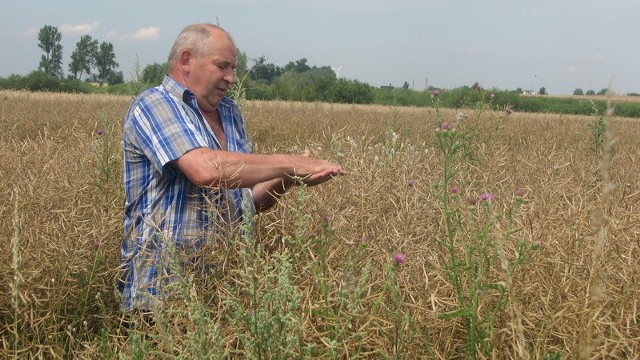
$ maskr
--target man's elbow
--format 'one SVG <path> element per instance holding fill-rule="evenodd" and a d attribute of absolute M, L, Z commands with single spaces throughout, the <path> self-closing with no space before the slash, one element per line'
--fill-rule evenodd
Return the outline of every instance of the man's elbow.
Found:
<path fill-rule="evenodd" d="M 198 186 L 203 187 L 226 188 L 238 188 L 243 187 L 241 179 L 233 177 L 227 177 L 220 173 L 215 171 L 197 171 L 189 174 L 185 174 L 191 183 Z"/>
<path fill-rule="evenodd" d="M 200 187 L 214 187 L 218 186 L 221 181 L 220 176 L 213 172 L 190 168 L 182 168 L 181 171 L 184 176 L 193 184 Z"/>

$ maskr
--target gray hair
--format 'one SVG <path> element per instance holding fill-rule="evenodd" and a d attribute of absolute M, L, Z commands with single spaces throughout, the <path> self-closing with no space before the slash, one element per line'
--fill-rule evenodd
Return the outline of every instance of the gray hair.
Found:
<path fill-rule="evenodd" d="M 212 51 L 210 39 L 212 30 L 216 29 L 221 31 L 227 35 L 231 40 L 231 36 L 222 28 L 216 25 L 208 23 L 204 23 L 200 24 L 193 24 L 186 27 L 180 32 L 173 45 L 169 54 L 168 61 L 169 69 L 178 62 L 182 52 L 187 49 L 191 50 L 195 56 L 200 56 L 208 54 Z"/>

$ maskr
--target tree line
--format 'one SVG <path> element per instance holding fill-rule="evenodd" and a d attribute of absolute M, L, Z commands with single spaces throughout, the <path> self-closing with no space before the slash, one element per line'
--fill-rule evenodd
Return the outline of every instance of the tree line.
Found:
<path fill-rule="evenodd" d="M 576 88 L 573 93 L 573 95 L 579 96 L 586 95 L 606 95 L 608 91 L 608 89 L 602 89 L 598 92 L 597 93 L 593 90 L 588 90 L 585 92 L 580 88 Z"/>
<path fill-rule="evenodd" d="M 119 65 L 116 61 L 113 43 L 104 41 L 100 42 L 89 35 L 82 35 L 71 55 L 71 60 L 68 67 L 69 72 L 68 79 L 73 80 L 82 80 L 83 75 L 89 76 L 89 81 L 97 82 L 101 85 L 105 83 L 113 84 L 123 82 L 123 77 L 122 72 L 116 72 Z M 46 25 L 39 30 L 38 37 L 38 46 L 44 53 L 41 57 L 38 70 L 47 75 L 60 78 L 64 77 L 62 60 L 63 48 L 61 44 L 62 35 L 56 26 Z"/>
<path fill-rule="evenodd" d="M 46 25 L 38 31 L 38 46 L 43 52 L 37 69 L 26 76 L 12 75 L 5 79 L 0 78 L 0 88 L 36 91 L 75 92 L 102 92 L 135 95 L 146 87 L 159 85 L 167 71 L 167 64 L 150 63 L 141 69 L 136 60 L 133 80 L 125 83 L 122 72 L 119 71 L 113 44 L 105 41 L 100 42 L 89 35 L 82 35 L 71 55 L 66 77 L 63 64 L 62 34 L 56 26 Z M 250 60 L 245 53 L 239 52 L 236 72 L 237 80 L 231 95 L 249 99 L 273 100 L 318 101 L 367 104 L 375 101 L 371 85 L 352 80 L 339 79 L 329 66 L 309 66 L 306 58 L 292 61 L 281 67 L 268 62 L 265 56 Z M 99 89 L 85 84 L 89 82 L 100 84 Z M 103 89 L 102 84 L 111 85 Z"/>
<path fill-rule="evenodd" d="M 236 99 L 301 101 L 361 104 L 375 104 L 397 106 L 440 106 L 444 108 L 473 108 L 481 104 L 492 109 L 510 109 L 527 112 L 551 112 L 573 114 L 588 114 L 594 111 L 594 106 L 603 112 L 605 102 L 592 102 L 582 99 L 559 99 L 544 97 L 527 97 L 519 96 L 526 92 L 519 88 L 515 90 L 486 89 L 476 82 L 472 85 L 449 89 L 441 89 L 433 86 L 420 90 L 412 90 L 405 80 L 403 87 L 386 86 L 374 87 L 366 83 L 339 77 L 330 66 L 311 66 L 305 57 L 280 66 L 268 62 L 266 57 L 249 58 L 246 53 L 239 51 L 237 59 L 236 81 L 228 95 Z M 118 70 L 113 44 L 106 42 L 100 42 L 88 35 L 82 35 L 71 55 L 66 79 L 63 72 L 61 34 L 55 26 L 46 25 L 40 29 L 38 36 L 38 46 L 43 52 L 38 68 L 27 76 L 13 75 L 6 79 L 0 78 L 0 88 L 36 91 L 125 94 L 135 96 L 147 87 L 159 85 L 167 72 L 167 63 L 154 63 L 141 67 L 136 59 L 133 71 L 134 79 L 124 83 L 122 72 Z M 616 113 L 621 116 L 640 117 L 640 102 L 616 105 Z M 536 94 L 547 95 L 547 89 L 543 86 Z M 573 95 L 582 95 L 582 89 L 576 89 Z M 95 82 L 101 86 L 88 85 Z M 607 92 L 605 88 L 598 94 Z M 587 90 L 587 95 L 595 93 Z"/>

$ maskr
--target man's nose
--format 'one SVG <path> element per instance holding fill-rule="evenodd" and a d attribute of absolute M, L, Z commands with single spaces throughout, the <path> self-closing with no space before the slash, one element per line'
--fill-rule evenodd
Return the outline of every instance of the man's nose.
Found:
<path fill-rule="evenodd" d="M 226 72 L 223 78 L 224 78 L 224 80 L 231 84 L 235 83 L 236 78 L 234 69 Z"/>

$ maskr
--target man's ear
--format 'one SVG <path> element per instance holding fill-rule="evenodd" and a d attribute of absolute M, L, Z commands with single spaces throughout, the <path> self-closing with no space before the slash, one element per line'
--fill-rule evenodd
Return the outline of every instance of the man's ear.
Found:
<path fill-rule="evenodd" d="M 179 64 L 183 71 L 190 72 L 190 69 L 192 64 L 193 58 L 191 50 L 186 50 L 182 51 L 182 52 L 180 56 Z"/>

